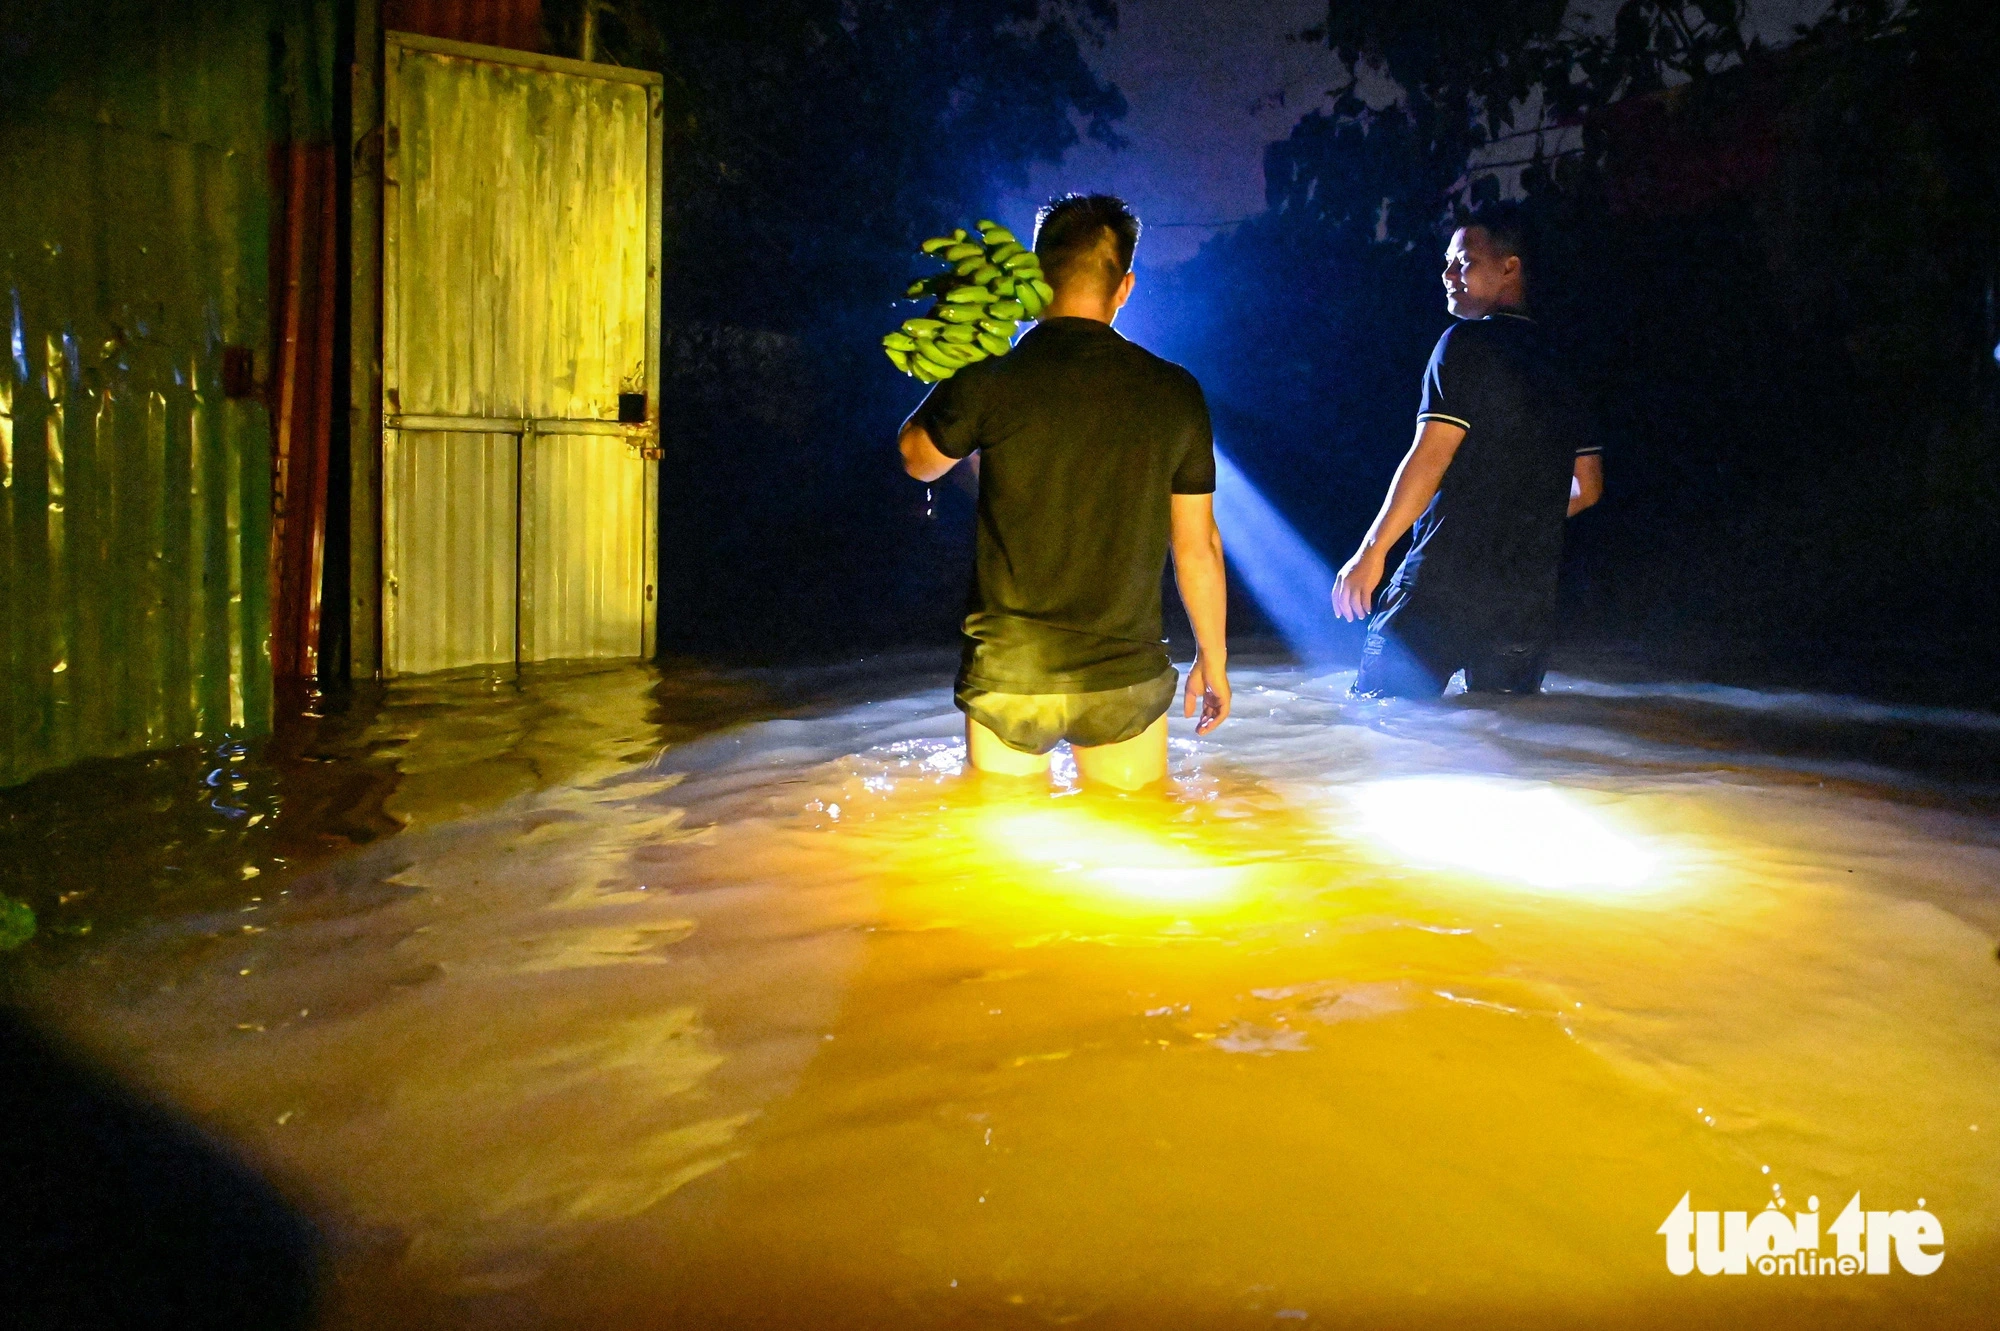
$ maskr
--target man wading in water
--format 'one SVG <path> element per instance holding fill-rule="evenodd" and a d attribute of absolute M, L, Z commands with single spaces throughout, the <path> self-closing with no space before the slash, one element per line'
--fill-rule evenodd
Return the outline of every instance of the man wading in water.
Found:
<path fill-rule="evenodd" d="M 1199 650 L 1185 686 L 1185 715 L 1201 714 L 1197 734 L 1212 732 L 1230 712 L 1225 640 L 1226 588 L 1221 540 L 1212 513 L 1215 470 L 1210 422 L 1201 389 L 1190 373 L 1132 344 L 1110 327 L 1133 289 L 1132 260 L 1140 222 L 1114 197 L 1069 195 L 1043 209 L 1034 246 L 1054 295 L 1040 321 L 1008 355 L 976 363 L 936 386 L 902 428 L 899 444 L 907 472 L 933 482 L 976 451 L 979 482 L 976 564 L 955 701 L 966 715 L 969 759 L 980 772 L 1026 776 L 1046 773 L 1055 744 L 1068 739 L 1083 779 L 1130 790 L 1164 779 L 1167 767 L 1167 712 L 1180 681 L 1165 652 L 1161 621 L 1161 577 L 1169 549 Z"/>
<path fill-rule="evenodd" d="M 1354 695 L 1438 698 L 1457 669 L 1465 669 L 1467 691 L 1535 694 L 1541 687 L 1552 629 L 1565 519 L 1598 501 L 1603 483 L 1601 448 L 1590 439 L 1576 397 L 1552 348 L 1527 311 L 1524 228 L 1517 209 L 1504 204 L 1486 206 L 1452 236 L 1443 275 L 1449 311 L 1461 321 L 1439 339 L 1424 378 L 1417 437 L 1361 547 L 1341 570 L 1331 595 L 1336 613 L 1348 621 L 1369 616 L 1389 547 L 1415 524 L 1411 547 L 1370 621 Z"/>

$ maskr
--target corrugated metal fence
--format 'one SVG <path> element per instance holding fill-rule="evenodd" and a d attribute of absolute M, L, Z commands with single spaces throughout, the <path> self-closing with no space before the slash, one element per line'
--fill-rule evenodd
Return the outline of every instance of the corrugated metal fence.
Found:
<path fill-rule="evenodd" d="M 0 784 L 64 762 L 264 727 L 271 711 L 268 569 L 272 478 L 270 425 L 259 382 L 267 368 L 272 145 L 330 131 L 331 4 L 225 0 L 189 7 L 25 0 L 0 22 L 10 66 L 0 83 L 0 314 L 5 344 L 0 363 Z"/>

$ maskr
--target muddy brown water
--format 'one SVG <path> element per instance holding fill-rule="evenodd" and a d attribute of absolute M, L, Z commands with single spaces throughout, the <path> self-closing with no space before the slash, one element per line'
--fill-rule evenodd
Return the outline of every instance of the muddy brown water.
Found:
<path fill-rule="evenodd" d="M 1501 706 L 1349 703 L 1339 678 L 1276 665 L 1239 669 L 1236 719 L 1199 745 L 1176 727 L 1173 791 L 1144 799 L 968 779 L 940 661 L 905 657 L 829 670 L 734 672 L 628 666 L 424 680 L 299 721 L 271 741 L 89 765 L 0 794 L 6 892 L 35 903 L 44 932 L 6 962 L 9 992 L 35 1022 L 252 1160 L 326 1236 L 328 1326 L 1970 1326 L 1991 1324 L 2000 1228 L 2000 720 L 1974 713 L 1713 686 L 1555 680 L 1550 696 Z M 1823 1234 L 1855 1193 L 1865 1209 L 1936 1216 L 1945 1259 L 1933 1275 L 1672 1275 L 1659 1229 L 1685 1193 L 1695 1211 L 1814 1213 Z"/>

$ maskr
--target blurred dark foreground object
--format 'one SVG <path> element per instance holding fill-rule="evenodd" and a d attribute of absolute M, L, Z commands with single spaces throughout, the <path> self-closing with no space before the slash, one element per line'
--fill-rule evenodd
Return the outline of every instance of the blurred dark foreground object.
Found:
<path fill-rule="evenodd" d="M 209 1327 L 273 1331 L 310 1325 L 315 1311 L 319 1239 L 312 1226 L 269 1185 L 217 1143 L 163 1109 L 131 1093 L 30 1027 L 19 1014 L 0 1007 L 0 1288 L 6 1326 L 17 1330 L 155 1327 L 186 1331 Z"/>

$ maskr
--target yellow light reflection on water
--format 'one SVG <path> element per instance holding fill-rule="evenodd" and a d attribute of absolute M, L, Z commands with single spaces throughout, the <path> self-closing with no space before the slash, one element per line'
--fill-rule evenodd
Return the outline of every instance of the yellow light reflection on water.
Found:
<path fill-rule="evenodd" d="M 1994 820 L 1748 773 L 1726 784 L 1574 764 L 1569 785 L 1362 765 L 1480 758 L 1453 729 L 1431 746 L 1242 716 L 1248 749 L 1147 798 L 957 777 L 963 753 L 919 744 L 830 775 L 800 755 L 655 780 L 567 785 L 392 842 L 398 892 L 376 891 L 377 850 L 313 871 L 228 951 L 203 913 L 43 959 L 26 990 L 39 1020 L 103 1055 L 363 1230 L 398 1243 L 334 1246 L 340 1304 L 387 1328 L 470 1326 L 1121 1327 L 1759 1327 L 1990 1325 L 1999 1194 L 2000 970 L 1971 908 L 1989 891 Z M 1677 1201 L 1754 1212 L 1773 1196 L 1846 1200 L 1858 1186 L 1879 1207 L 1930 1196 L 1950 1238 L 1937 1274 L 1854 1282 L 1671 1277 L 1656 1229 Z M 618 718 L 565 730 L 595 751 Z"/>
<path fill-rule="evenodd" d="M 1173 838 L 1162 828 L 1146 826 L 1105 811 L 1066 804 L 985 808 L 977 813 L 977 839 L 987 852 L 1057 875 L 1056 884 L 1085 886 L 1090 894 L 1160 905 L 1219 904 L 1232 896 L 1243 872 Z"/>
<path fill-rule="evenodd" d="M 1454 775 L 1414 777 L 1361 783 L 1342 792 L 1358 816 L 1358 832 L 1384 850 L 1408 862 L 1461 870 L 1503 883 L 1520 884 L 1539 891 L 1584 897 L 1613 898 L 1643 894 L 1660 885 L 1661 857 L 1638 840 L 1614 828 L 1573 795 L 1549 785 L 1496 778 Z"/>

